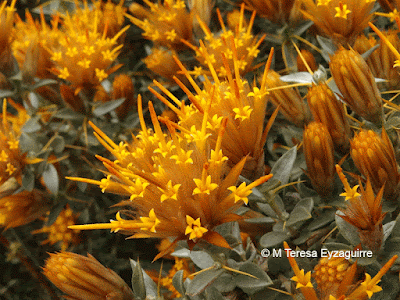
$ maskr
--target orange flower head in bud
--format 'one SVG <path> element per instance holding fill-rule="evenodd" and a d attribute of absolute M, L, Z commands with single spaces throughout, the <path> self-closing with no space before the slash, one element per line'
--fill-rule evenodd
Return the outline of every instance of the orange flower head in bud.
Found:
<path fill-rule="evenodd" d="M 297 21 L 298 17 L 292 20 L 296 12 L 295 11 L 298 5 L 295 3 L 299 3 L 302 1 L 294 0 L 245 0 L 245 2 L 251 10 L 256 11 L 258 15 L 269 20 L 269 21 L 283 25 L 286 23 L 292 23 L 292 21 Z"/>
<path fill-rule="evenodd" d="M 297 68 L 299 72 L 307 72 L 308 70 L 303 60 L 303 59 L 305 60 L 305 61 L 311 70 L 311 71 L 315 71 L 319 68 L 318 67 L 316 63 L 314 55 L 309 51 L 304 49 L 303 49 L 300 51 L 303 58 L 302 60 L 301 56 L 299 54 L 297 57 Z"/>
<path fill-rule="evenodd" d="M 79 236 L 80 230 L 69 230 L 68 227 L 75 224 L 79 215 L 74 213 L 71 208 L 67 204 L 67 207 L 62 211 L 57 218 L 54 223 L 49 226 L 45 225 L 40 229 L 33 231 L 32 230 L 32 234 L 44 233 L 48 233 L 48 238 L 40 244 L 48 244 L 53 245 L 60 242 L 60 247 L 63 252 L 71 245 L 75 245 L 79 243 Z M 47 222 L 48 218 L 44 221 Z"/>
<path fill-rule="evenodd" d="M 122 98 L 125 98 L 125 101 L 115 110 L 120 120 L 122 120 L 125 118 L 132 107 L 136 107 L 136 100 L 134 96 L 134 86 L 131 77 L 125 74 L 118 74 L 114 79 L 113 84 L 112 99 L 114 100 Z"/>
<path fill-rule="evenodd" d="M 334 155 L 334 148 L 332 140 L 328 130 L 324 124 L 316 122 L 311 122 L 305 129 L 303 133 L 304 153 L 307 166 L 307 173 L 315 190 L 321 195 L 324 196 L 328 195 L 332 192 L 334 181 L 335 172 Z"/>
<path fill-rule="evenodd" d="M 292 251 L 286 242 L 283 242 L 287 256 L 290 264 L 295 274 L 292 280 L 297 282 L 296 289 L 300 290 L 305 299 L 310 300 L 342 300 L 346 299 L 365 300 L 383 289 L 377 285 L 382 277 L 390 268 L 394 263 L 398 256 L 394 255 L 380 270 L 373 278 L 366 272 L 364 281 L 356 283 L 357 264 L 355 263 L 350 266 L 349 262 L 342 258 L 322 258 L 314 270 L 312 275 L 318 284 L 315 287 L 311 282 L 311 271 L 305 274 L 304 268 L 301 271 L 294 257 L 291 253 Z"/>
<path fill-rule="evenodd" d="M 6 228 L 12 228 L 24 225 L 29 223 L 37 219 L 43 215 L 50 208 L 48 199 L 45 194 L 35 189 L 30 192 L 26 191 L 23 191 L 19 193 L 10 195 L 0 198 L 0 226 Z M 11 183 L 8 181 L 1 186 L 1 190 L 4 190 L 5 186 Z"/>
<path fill-rule="evenodd" d="M 130 26 L 126 26 L 112 37 L 107 37 L 107 25 L 101 30 L 101 14 L 97 8 L 92 12 L 88 8 L 85 1 L 85 9 L 78 9 L 76 13 L 71 15 L 69 14 L 65 15 L 63 22 L 64 35 L 60 37 L 58 45 L 50 48 L 51 58 L 55 65 L 53 72 L 61 79 L 68 81 L 75 90 L 75 94 L 78 94 L 80 90 L 84 89 L 90 91 L 95 88 L 112 73 L 116 71 L 121 65 L 113 65 L 123 45 L 119 43 L 119 39 Z"/>
<path fill-rule="evenodd" d="M 400 85 L 400 75 L 397 69 L 393 68 L 398 58 L 396 56 L 391 50 L 389 46 L 385 42 L 381 40 L 380 42 L 381 46 L 378 50 L 378 52 L 382 66 L 383 76 L 378 78 L 383 78 L 388 80 L 387 86 L 390 88 L 398 88 Z M 396 49 L 400 49 L 400 39 L 398 36 L 398 30 L 390 30 L 381 33 L 386 37 L 390 44 L 396 48 Z"/>
<path fill-rule="evenodd" d="M 130 235 L 134 238 L 156 237 L 161 238 L 174 238 L 174 241 L 169 248 L 162 251 L 156 258 L 162 257 L 170 251 L 179 240 L 186 240 L 192 248 L 198 241 L 205 241 L 223 247 L 229 247 L 225 239 L 213 229 L 218 225 L 240 219 L 235 212 L 243 203 L 247 203 L 251 190 L 269 179 L 273 175 L 266 175 L 249 184 L 243 183 L 237 187 L 237 181 L 246 161 L 245 157 L 227 173 L 227 160 L 221 150 L 221 140 L 227 124 L 223 120 L 215 147 L 209 143 L 209 135 L 206 131 L 206 126 L 192 132 L 193 138 L 186 138 L 187 130 L 179 134 L 170 120 L 166 120 L 168 134 L 163 133 L 151 102 L 149 102 L 149 108 L 154 128 L 154 132 L 145 126 L 140 96 L 137 103 L 142 130 L 134 139 L 132 143 L 122 142 L 117 145 L 92 123 L 99 141 L 117 158 L 113 161 L 98 156 L 110 174 L 100 181 L 82 178 L 68 178 L 75 180 L 95 184 L 104 191 L 120 194 L 130 198 L 120 204 L 136 209 L 134 215 L 130 210 L 118 212 L 115 220 L 104 224 L 82 225 L 69 226 L 73 229 L 110 229 L 114 232 L 120 232 Z M 204 125 L 208 119 L 206 114 L 203 118 Z"/>
<path fill-rule="evenodd" d="M 382 100 L 376 83 L 371 71 L 362 56 L 353 49 L 347 50 L 342 47 L 331 57 L 330 65 L 330 69 L 333 77 L 341 93 L 346 104 L 360 116 L 369 121 L 378 124 L 382 124 L 383 113 Z"/>
<path fill-rule="evenodd" d="M 350 142 L 351 146 L 351 156 L 356 166 L 363 175 L 370 180 L 373 188 L 377 193 L 384 185 L 384 197 L 388 200 L 395 200 L 399 193 L 398 185 L 400 180 L 400 175 L 398 171 L 398 166 L 395 157 L 393 146 L 384 128 L 382 131 L 381 137 L 372 130 L 362 130 L 356 134 Z"/>
<path fill-rule="evenodd" d="M 264 161 L 264 146 L 268 132 L 279 110 L 276 110 L 264 128 L 264 122 L 268 91 L 266 87 L 266 80 L 272 58 L 272 50 L 269 56 L 260 85 L 252 84 L 241 78 L 239 68 L 239 62 L 236 57 L 235 47 L 233 47 L 234 55 L 234 69 L 231 70 L 227 59 L 222 55 L 227 75 L 225 81 L 219 78 L 213 64 L 209 61 L 209 69 L 212 76 L 205 76 L 204 89 L 200 88 L 180 61 L 176 60 L 185 76 L 192 86 L 195 92 L 191 92 L 189 88 L 176 78 L 179 85 L 186 94 L 192 103 L 190 105 L 178 99 L 158 82 L 154 82 L 159 89 L 172 100 L 168 100 L 154 89 L 149 88 L 151 92 L 177 114 L 180 121 L 178 125 L 173 125 L 179 128 L 188 140 L 200 140 L 207 136 L 211 145 L 220 148 L 221 154 L 212 152 L 227 161 L 231 168 L 246 157 L 246 162 L 242 175 L 250 179 L 254 179 L 263 175 L 265 170 Z M 226 120 L 226 127 L 219 146 L 218 143 L 220 131 L 225 118 Z"/>
<path fill-rule="evenodd" d="M 47 24 L 43 13 L 41 13 L 40 22 L 36 21 L 29 12 L 26 12 L 25 18 L 25 22 L 21 20 L 21 18 L 16 15 L 16 24 L 14 30 L 14 34 L 15 38 L 11 46 L 12 46 L 13 54 L 16 59 L 25 79 L 33 79 L 34 77 L 45 78 L 53 78 L 54 74 L 50 70 L 54 67 L 54 63 L 51 60 L 51 56 L 48 49 L 56 46 L 63 34 L 58 28 L 59 22 L 59 15 L 53 15 L 51 23 L 51 27 Z"/>
<path fill-rule="evenodd" d="M 15 8 L 16 0 L 12 0 L 11 4 L 7 7 L 7 1 L 3 1 L 0 6 L 0 66 L 1 72 L 7 75 L 13 71 L 13 62 L 14 58 L 12 56 L 11 44 L 14 38 L 13 34 L 14 16 L 16 10 Z"/>
<path fill-rule="evenodd" d="M 346 116 L 343 104 L 336 97 L 326 84 L 320 83 L 312 86 L 308 91 L 307 96 L 308 104 L 315 121 L 322 123 L 325 125 L 329 132 L 336 149 L 341 152 L 345 152 L 350 148 L 349 139 L 351 134 L 349 122 Z"/>
<path fill-rule="evenodd" d="M 331 258 L 330 260 L 328 257 L 324 257 L 319 260 L 318 264 L 314 267 L 313 276 L 317 284 L 318 291 L 320 295 L 321 299 L 329 299 L 329 295 L 337 295 L 341 293 L 339 289 L 342 282 L 346 279 L 349 283 L 348 285 L 354 284 L 355 279 L 353 269 L 356 270 L 356 267 L 351 268 L 350 262 L 343 257 Z"/>
<path fill-rule="evenodd" d="M 229 63 L 230 70 L 234 70 L 234 53 L 233 46 L 236 50 L 236 58 L 240 74 L 243 75 L 252 70 L 252 62 L 257 57 L 259 52 L 258 48 L 265 36 L 260 38 L 254 37 L 251 32 L 255 16 L 254 11 L 248 25 L 246 23 L 244 17 L 244 4 L 243 2 L 240 12 L 238 25 L 232 29 L 226 28 L 220 12 L 217 8 L 218 17 L 223 31 L 217 35 L 212 33 L 206 24 L 199 19 L 199 23 L 203 30 L 205 35 L 204 39 L 200 43 L 200 47 L 195 46 L 188 42 L 185 43 L 195 51 L 197 60 L 202 64 L 202 68 L 206 70 L 197 68 L 193 74 L 198 75 L 210 74 L 210 64 L 212 64 L 217 73 L 220 78 L 227 76 L 227 70 L 224 64 L 223 55 Z"/>
<path fill-rule="evenodd" d="M 269 99 L 275 106 L 280 107 L 280 111 L 286 119 L 294 124 L 299 127 L 302 127 L 309 122 L 311 117 L 308 106 L 303 100 L 300 94 L 296 88 L 292 87 L 285 87 L 288 85 L 280 79 L 280 76 L 277 72 L 270 70 L 266 79 L 266 84 L 268 89 L 271 89 L 268 96 Z"/>
<path fill-rule="evenodd" d="M 333 39 L 338 44 L 345 46 L 353 44 L 356 38 L 368 24 L 372 17 L 372 10 L 376 0 L 349 0 L 345 1 L 339 0 L 317 0 L 316 2 L 312 0 L 303 0 L 302 2 L 305 8 L 302 12 L 307 19 L 313 21 L 317 28 L 325 35 Z"/>
<path fill-rule="evenodd" d="M 143 30 L 143 37 L 152 41 L 157 46 L 164 46 L 178 51 L 184 49 L 185 47 L 181 40 L 192 41 L 192 28 L 193 13 L 188 13 L 186 7 L 184 0 L 171 0 L 163 1 L 163 4 L 159 3 L 153 3 L 147 0 L 143 0 L 150 9 L 146 9 L 138 4 L 132 4 L 130 10 L 135 16 L 126 15 L 131 21 L 135 25 Z"/>
<path fill-rule="evenodd" d="M 87 257 L 69 252 L 61 252 L 54 254 L 51 253 L 45 264 L 43 271 L 44 275 L 57 287 L 65 294 L 66 299 L 76 300 L 99 299 L 112 299 L 129 300 L 134 299 L 134 295 L 132 291 L 122 278 L 112 270 L 105 267 L 90 254 Z"/>
<path fill-rule="evenodd" d="M 208 26 L 210 22 L 213 8 L 214 8 L 215 2 L 211 0 L 190 0 L 188 1 L 190 10 L 194 17 L 193 20 L 193 29 L 196 35 L 200 37 L 203 32 L 201 26 L 197 18 L 198 18 L 203 21 L 206 26 Z"/>
<path fill-rule="evenodd" d="M 189 276 L 194 272 L 194 267 L 189 264 L 190 260 L 186 258 L 179 258 L 175 257 L 175 263 L 168 273 L 167 276 L 161 278 L 160 282 L 163 287 L 169 290 L 169 292 L 166 296 L 170 299 L 175 299 L 183 296 L 175 289 L 175 288 L 172 282 L 172 280 L 174 276 L 178 271 L 183 270 L 183 279 L 184 281 L 187 277 L 193 279 Z M 158 278 L 157 277 L 156 284 L 158 280 Z"/>

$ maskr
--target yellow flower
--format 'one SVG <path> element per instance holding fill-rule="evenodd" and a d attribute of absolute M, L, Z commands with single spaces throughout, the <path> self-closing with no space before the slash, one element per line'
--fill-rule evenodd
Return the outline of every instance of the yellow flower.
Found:
<path fill-rule="evenodd" d="M 186 235 L 190 234 L 189 239 L 191 240 L 195 240 L 202 237 L 202 236 L 209 230 L 201 226 L 200 218 L 198 218 L 195 220 L 191 217 L 188 215 L 186 215 L 186 219 L 187 225 L 185 232 L 185 236 Z"/>
<path fill-rule="evenodd" d="M 68 230 L 68 226 L 74 225 L 76 222 L 79 215 L 74 213 L 68 204 L 61 212 L 54 223 L 50 226 L 44 225 L 41 229 L 35 230 L 30 233 L 34 234 L 43 233 L 47 233 L 48 235 L 47 239 L 41 242 L 41 244 L 48 244 L 53 245 L 60 242 L 60 247 L 62 251 L 65 251 L 71 244 L 75 245 L 79 243 L 79 236 L 80 230 L 74 230 L 72 231 Z M 46 218 L 45 223 L 48 219 Z"/>
<path fill-rule="evenodd" d="M 335 7 L 336 12 L 335 17 L 337 17 L 347 19 L 347 15 L 352 12 L 351 11 L 347 9 L 347 5 L 342 3 L 343 2 L 339 2 L 339 7 Z"/>

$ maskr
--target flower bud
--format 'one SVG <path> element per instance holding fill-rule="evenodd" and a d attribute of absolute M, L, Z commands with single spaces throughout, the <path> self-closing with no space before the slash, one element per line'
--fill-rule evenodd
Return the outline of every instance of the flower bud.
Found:
<path fill-rule="evenodd" d="M 88 253 L 88 257 L 69 252 L 61 252 L 54 254 L 50 254 L 50 258 L 47 259 L 43 272 L 46 277 L 56 286 L 67 295 L 66 299 L 77 300 L 84 300 L 91 299 L 106 300 L 110 299 L 117 300 L 133 300 L 134 296 L 132 291 L 120 276 L 110 269 L 105 267 L 92 256 Z"/>
<path fill-rule="evenodd" d="M 349 140 L 351 133 L 349 123 L 345 113 L 343 105 L 336 97 L 326 84 L 322 83 L 312 86 L 308 91 L 307 98 L 310 109 L 315 121 L 323 123 L 328 130 L 336 149 L 342 152 L 346 152 L 349 148 Z"/>
<path fill-rule="evenodd" d="M 315 190 L 322 196 L 328 195 L 332 192 L 333 188 L 335 172 L 334 155 L 334 148 L 332 140 L 328 130 L 324 124 L 316 122 L 311 122 L 305 129 L 303 133 L 304 153 L 307 166 L 307 173 Z"/>
<path fill-rule="evenodd" d="M 115 100 L 121 98 L 125 98 L 125 101 L 115 110 L 120 120 L 123 120 L 127 115 L 132 106 L 136 107 L 135 103 L 134 92 L 134 86 L 132 80 L 128 75 L 124 74 L 120 74 L 114 78 L 113 87 L 112 98 Z"/>
<path fill-rule="evenodd" d="M 339 89 L 343 96 L 343 100 L 359 115 L 369 121 L 377 124 L 381 124 L 383 115 L 382 100 L 375 80 L 367 64 L 360 54 L 353 50 L 354 49 L 347 50 L 342 47 L 331 57 L 330 68 L 333 77 Z"/>
<path fill-rule="evenodd" d="M 384 197 L 388 199 L 395 199 L 398 195 L 398 184 L 400 180 L 400 175 L 398 171 L 398 166 L 395 157 L 393 146 L 387 135 L 386 131 L 383 128 L 381 138 L 373 130 L 362 130 L 356 134 L 354 138 L 350 141 L 351 147 L 351 156 L 356 166 L 363 175 L 371 180 L 371 183 L 376 193 L 385 185 L 384 193 Z"/>
<path fill-rule="evenodd" d="M 318 263 L 314 268 L 313 277 L 314 277 L 318 287 L 318 290 L 322 292 L 321 299 L 328 299 L 330 295 L 335 295 L 341 283 L 345 278 L 347 272 L 351 266 L 350 262 L 343 257 L 337 257 L 329 258 L 325 256 L 320 259 Z"/>
<path fill-rule="evenodd" d="M 303 49 L 300 52 L 311 71 L 315 71 L 318 69 L 314 56 L 310 51 Z M 297 68 L 299 72 L 308 72 L 308 70 L 305 64 L 300 55 L 298 55 L 297 58 Z"/>
<path fill-rule="evenodd" d="M 396 55 L 392 52 L 385 42 L 381 41 L 380 43 L 379 54 L 382 65 L 383 76 L 380 77 L 388 80 L 387 86 L 390 88 L 395 88 L 397 89 L 400 85 L 400 75 L 397 69 L 393 67 L 397 59 Z M 400 49 L 400 39 L 398 36 L 398 30 L 390 30 L 382 33 L 396 49 Z"/>
<path fill-rule="evenodd" d="M 308 107 L 301 97 L 297 89 L 293 88 L 284 88 L 287 84 L 281 80 L 279 74 L 274 71 L 270 70 L 267 75 L 266 84 L 268 89 L 281 87 L 281 89 L 277 89 L 270 91 L 268 96 L 272 103 L 276 106 L 280 106 L 280 111 L 284 116 L 287 120 L 293 123 L 299 127 L 303 127 L 310 119 L 310 113 Z"/>
<path fill-rule="evenodd" d="M 23 191 L 19 193 L 7 196 L 0 199 L 0 227 L 3 226 L 7 229 L 8 228 L 12 228 L 24 225 L 29 223 L 35 220 L 43 215 L 49 208 L 49 204 L 45 195 L 45 194 L 35 189 L 30 192 L 26 191 Z M 8 181 L 0 187 L 3 189 L 5 184 L 9 184 L 9 181 Z"/>

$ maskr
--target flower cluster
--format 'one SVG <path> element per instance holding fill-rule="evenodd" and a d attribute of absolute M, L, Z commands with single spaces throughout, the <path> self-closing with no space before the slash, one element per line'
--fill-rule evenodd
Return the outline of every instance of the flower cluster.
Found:
<path fill-rule="evenodd" d="M 226 159 L 221 150 L 221 144 L 227 122 L 223 120 L 217 139 L 216 146 L 210 149 L 205 131 L 206 127 L 196 133 L 199 138 L 187 139 L 176 131 L 168 121 L 169 135 L 163 133 L 154 110 L 150 101 L 149 107 L 154 128 L 154 132 L 146 127 L 143 116 L 140 97 L 139 100 L 139 115 L 142 129 L 132 143 L 121 142 L 117 145 L 92 123 L 100 142 L 115 156 L 116 160 L 112 161 L 102 157 L 98 157 L 103 163 L 109 175 L 100 181 L 82 178 L 68 178 L 75 180 L 95 184 L 105 191 L 128 196 L 130 200 L 120 203 L 136 209 L 140 218 L 133 218 L 132 210 L 117 212 L 116 219 L 107 224 L 79 225 L 69 227 L 73 229 L 110 229 L 115 232 L 120 231 L 135 238 L 152 237 L 175 237 L 174 245 L 178 240 L 187 240 L 192 246 L 201 239 L 222 247 L 229 247 L 227 242 L 215 229 L 218 225 L 242 218 L 234 212 L 244 203 L 247 203 L 252 188 L 268 180 L 272 175 L 262 177 L 247 186 L 244 182 L 237 188 L 236 183 L 246 161 L 245 157 L 226 174 Z M 166 254 L 169 249 L 166 249 L 156 257 L 160 257 Z M 207 118 L 206 114 L 203 118 L 204 125 Z M 122 218 L 121 213 L 130 218 Z"/>

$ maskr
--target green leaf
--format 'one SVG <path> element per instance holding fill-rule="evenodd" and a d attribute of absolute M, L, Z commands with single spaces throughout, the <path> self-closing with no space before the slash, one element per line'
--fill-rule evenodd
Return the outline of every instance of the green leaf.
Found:
<path fill-rule="evenodd" d="M 224 269 L 218 269 L 214 268 L 205 271 L 197 275 L 196 276 L 190 283 L 187 289 L 187 293 L 189 296 L 193 296 L 197 295 L 201 293 L 210 285 L 222 274 L 224 273 Z"/>
<path fill-rule="evenodd" d="M 326 225 L 334 221 L 335 219 L 335 213 L 337 213 L 333 210 L 326 210 L 320 215 L 312 220 L 310 224 L 308 226 L 308 230 L 313 231 L 325 226 Z"/>
<path fill-rule="evenodd" d="M 321 46 L 321 47 L 323 51 L 322 55 L 327 62 L 331 61 L 330 60 L 329 55 L 333 55 L 337 49 L 333 42 L 329 39 L 318 35 L 317 38 L 317 40 Z"/>
<path fill-rule="evenodd" d="M 288 183 L 293 166 L 297 156 L 297 148 L 298 147 L 294 146 L 279 158 L 273 166 L 270 173 L 272 173 L 273 177 L 265 183 L 258 187 L 261 192 L 269 191 L 268 190 L 275 186 L 279 181 L 282 186 Z"/>
<path fill-rule="evenodd" d="M 106 102 L 96 107 L 93 111 L 93 115 L 99 117 L 112 111 L 121 105 L 125 100 L 125 98 L 115 100 Z"/>
<path fill-rule="evenodd" d="M 286 226 L 290 226 L 298 222 L 306 220 L 311 218 L 313 214 L 311 214 L 314 204 L 313 199 L 311 198 L 306 198 L 297 203 L 290 215 L 289 219 L 287 221 Z"/>
<path fill-rule="evenodd" d="M 226 272 L 222 274 L 214 281 L 212 286 L 219 290 L 220 292 L 225 293 L 232 291 L 236 286 L 235 280 L 233 279 L 233 275 L 227 272 Z"/>
<path fill-rule="evenodd" d="M 290 238 L 290 235 L 284 232 L 282 232 L 272 231 L 265 234 L 261 237 L 260 242 L 259 242 L 262 247 L 267 248 L 275 246 Z"/>
<path fill-rule="evenodd" d="M 214 265 L 214 261 L 211 256 L 207 253 L 203 251 L 191 251 L 190 254 L 190 259 L 194 262 L 192 263 L 196 264 L 199 268 L 204 269 L 211 267 Z"/>
<path fill-rule="evenodd" d="M 69 108 L 65 108 L 60 110 L 54 115 L 54 117 L 66 120 L 80 120 L 80 121 L 84 119 L 84 116 L 81 114 L 72 110 L 72 109 Z"/>
<path fill-rule="evenodd" d="M 273 284 L 271 279 L 260 267 L 251 262 L 247 262 L 242 264 L 238 271 L 241 271 L 250 274 L 258 278 L 257 279 L 246 275 L 238 274 L 235 278 L 236 285 L 243 290 L 246 294 L 253 294 Z"/>
<path fill-rule="evenodd" d="M 389 222 L 383 225 L 383 242 L 387 241 L 386 240 L 391 234 L 396 224 L 396 221 L 392 221 L 390 222 Z"/>
<path fill-rule="evenodd" d="M 15 92 L 11 90 L 0 90 L 0 99 L 11 97 L 13 97 L 15 94 Z"/>
<path fill-rule="evenodd" d="M 40 116 L 37 115 L 37 116 L 32 117 L 23 125 L 22 130 L 23 132 L 30 133 L 36 132 L 40 130 L 41 128 L 41 126 L 39 122 Z"/>
<path fill-rule="evenodd" d="M 225 299 L 221 293 L 221 292 L 217 290 L 214 286 L 209 286 L 205 291 L 206 299 L 209 300 L 223 300 Z"/>
<path fill-rule="evenodd" d="M 184 286 L 183 277 L 183 270 L 180 270 L 176 272 L 172 279 L 172 283 L 175 288 L 181 295 L 185 295 L 186 291 Z"/>
<path fill-rule="evenodd" d="M 139 263 L 131 259 L 130 258 L 130 262 L 133 273 L 132 274 L 132 289 L 136 298 L 142 300 L 146 299 L 146 295 L 150 299 L 157 299 L 157 286 L 154 282 L 149 276 L 141 267 Z"/>
<path fill-rule="evenodd" d="M 35 174 L 29 170 L 25 169 L 25 170 L 22 176 L 22 185 L 24 189 L 28 191 L 32 191 L 34 189 L 35 183 Z"/>
<path fill-rule="evenodd" d="M 58 193 L 59 187 L 59 180 L 58 173 L 56 169 L 53 164 L 48 164 L 42 174 L 44 182 L 46 186 L 50 191 L 52 193 L 55 195 L 59 194 Z"/>
<path fill-rule="evenodd" d="M 64 150 L 65 146 L 65 142 L 63 137 L 61 136 L 56 136 L 51 143 L 51 145 L 50 145 L 53 149 L 55 153 L 60 153 Z"/>
<path fill-rule="evenodd" d="M 336 224 L 339 229 L 340 232 L 343 236 L 351 245 L 355 246 L 359 244 L 361 242 L 356 228 L 352 225 L 347 222 L 338 215 L 343 213 L 339 211 L 335 214 L 335 218 Z"/>

